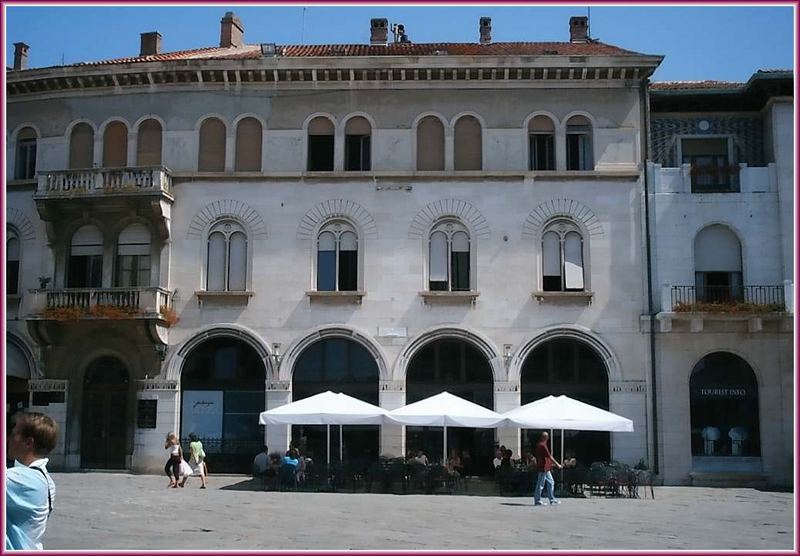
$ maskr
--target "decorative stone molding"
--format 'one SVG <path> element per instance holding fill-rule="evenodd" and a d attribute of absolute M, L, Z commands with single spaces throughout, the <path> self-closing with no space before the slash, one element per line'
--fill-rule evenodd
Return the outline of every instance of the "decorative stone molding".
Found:
<path fill-rule="evenodd" d="M 137 380 L 136 385 L 137 391 L 176 391 L 178 388 L 178 381 L 166 379 L 148 379 L 144 380 Z"/>
<path fill-rule="evenodd" d="M 392 391 L 395 392 L 401 392 L 405 391 L 405 385 L 404 381 L 399 381 L 381 380 L 379 383 L 379 390 L 382 392 Z"/>
<path fill-rule="evenodd" d="M 645 381 L 633 381 L 611 381 L 609 384 L 609 393 L 645 393 L 647 389 Z"/>
<path fill-rule="evenodd" d="M 230 217 L 239 220 L 248 227 L 253 239 L 267 239 L 266 225 L 261 216 L 254 208 L 241 201 L 230 199 L 222 199 L 209 204 L 199 211 L 192 219 L 187 234 L 187 238 L 194 239 L 201 239 L 209 224 L 221 218 Z"/>
<path fill-rule="evenodd" d="M 28 390 L 31 392 L 66 392 L 68 387 L 68 380 L 46 379 L 33 379 L 28 382 Z"/>
<path fill-rule="evenodd" d="M 494 383 L 494 393 L 505 393 L 520 392 L 520 384 L 517 382 L 504 382 L 500 381 Z"/>
<path fill-rule="evenodd" d="M 577 201 L 569 199 L 552 199 L 536 207 L 528 216 L 523 224 L 522 239 L 533 240 L 539 237 L 541 227 L 548 221 L 555 217 L 562 216 L 569 218 L 583 225 L 591 237 L 603 237 L 603 229 L 598 219 L 591 209 Z"/>
<path fill-rule="evenodd" d="M 290 391 L 290 381 L 266 381 L 266 391 Z"/>
<path fill-rule="evenodd" d="M 466 223 L 475 239 L 485 240 L 491 238 L 491 231 L 486 220 L 479 210 L 466 201 L 455 199 L 441 199 L 425 206 L 414 218 L 409 229 L 409 239 L 423 239 L 434 222 L 448 216 L 460 219 Z"/>
<path fill-rule="evenodd" d="M 354 201 L 346 199 L 329 199 L 318 204 L 306 213 L 301 220 L 296 235 L 297 240 L 307 240 L 312 238 L 314 232 L 320 224 L 333 218 L 340 217 L 347 218 L 359 227 L 362 234 L 368 239 L 376 239 L 378 236 L 376 224 L 371 214 L 363 207 Z"/>
<path fill-rule="evenodd" d="M 21 236 L 21 239 L 27 241 L 35 239 L 36 236 L 34 227 L 29 218 L 19 209 L 9 207 L 7 210 L 7 224 L 13 226 Z"/>

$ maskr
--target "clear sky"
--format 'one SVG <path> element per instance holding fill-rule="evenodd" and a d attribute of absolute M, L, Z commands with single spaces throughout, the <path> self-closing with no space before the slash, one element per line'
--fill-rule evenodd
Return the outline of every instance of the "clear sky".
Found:
<path fill-rule="evenodd" d="M 138 55 L 140 32 L 159 31 L 163 38 L 163 52 L 218 45 L 220 21 L 225 11 L 233 10 L 245 26 L 245 41 L 250 44 L 269 42 L 284 44 L 369 43 L 369 18 L 386 17 L 392 23 L 403 23 L 412 42 L 477 42 L 479 16 L 492 17 L 492 41 L 568 41 L 568 17 L 587 14 L 587 6 L 501 5 L 426 6 L 377 4 L 353 6 L 292 5 L 156 6 L 18 6 L 6 4 L 6 65 L 13 59 L 13 42 L 24 42 L 30 46 L 29 67 L 43 67 L 87 61 Z M 653 78 L 657 81 L 713 79 L 744 82 L 759 68 L 794 68 L 793 26 L 795 9 L 790 5 L 756 6 L 594 6 L 590 8 L 590 36 L 609 44 L 644 53 L 665 55 L 665 59 Z"/>

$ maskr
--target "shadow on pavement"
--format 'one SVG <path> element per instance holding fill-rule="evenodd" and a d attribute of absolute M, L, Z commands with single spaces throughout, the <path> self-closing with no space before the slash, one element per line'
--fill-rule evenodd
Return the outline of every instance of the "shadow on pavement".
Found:
<path fill-rule="evenodd" d="M 241 481 L 237 483 L 226 485 L 219 488 L 219 490 L 248 491 L 265 491 L 264 487 L 261 481 L 253 478 L 249 478 Z"/>

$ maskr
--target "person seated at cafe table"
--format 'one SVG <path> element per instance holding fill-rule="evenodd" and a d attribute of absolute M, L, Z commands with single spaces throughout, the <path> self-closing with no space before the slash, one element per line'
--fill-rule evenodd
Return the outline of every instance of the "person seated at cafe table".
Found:
<path fill-rule="evenodd" d="M 512 461 L 513 451 L 509 449 L 506 449 L 503 455 L 500 466 L 500 471 L 510 471 L 512 467 Z"/>
<path fill-rule="evenodd" d="M 457 477 L 463 475 L 463 470 L 462 461 L 457 451 L 459 450 L 453 449 L 446 463 L 446 470 L 449 475 Z"/>
<path fill-rule="evenodd" d="M 300 464 L 298 452 L 295 448 L 291 448 L 291 449 L 287 451 L 285 456 L 281 460 L 282 465 L 287 465 L 285 464 L 291 465 L 297 470 Z"/>
<path fill-rule="evenodd" d="M 408 460 L 408 463 L 417 465 L 428 466 L 429 462 L 427 457 L 424 452 L 420 448 L 417 452 L 415 456 Z"/>
<path fill-rule="evenodd" d="M 502 461 L 503 456 L 506 450 L 505 446 L 495 446 L 495 453 L 493 461 L 493 465 L 496 470 L 500 468 Z"/>

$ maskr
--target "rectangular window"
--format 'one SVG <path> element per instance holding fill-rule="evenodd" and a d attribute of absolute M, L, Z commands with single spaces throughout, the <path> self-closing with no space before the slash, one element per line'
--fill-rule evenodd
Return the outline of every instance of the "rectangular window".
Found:
<path fill-rule="evenodd" d="M 336 291 L 336 252 L 332 250 L 323 251 L 319 249 L 317 260 L 317 291 Z"/>
<path fill-rule="evenodd" d="M 581 132 L 579 133 L 567 133 L 567 170 L 590 170 L 589 158 L 591 150 L 589 142 L 591 137 L 586 133 Z"/>
<path fill-rule="evenodd" d="M 683 139 L 681 143 L 682 164 L 690 164 L 692 193 L 715 192 L 734 192 L 739 190 L 736 181 L 738 167 L 731 165 L 728 155 L 728 140 L 724 138 L 701 138 L 696 139 Z"/>
<path fill-rule="evenodd" d="M 451 265 L 452 287 L 452 291 L 470 291 L 469 277 L 470 273 L 469 262 L 469 252 L 459 252 L 453 251 L 451 254 Z"/>
<path fill-rule="evenodd" d="M 13 295 L 18 293 L 19 269 L 19 260 L 8 260 L 6 269 L 7 285 L 7 295 Z"/>
<path fill-rule="evenodd" d="M 68 277 L 68 288 L 98 288 L 102 286 L 102 255 L 72 255 L 69 262 Z"/>
<path fill-rule="evenodd" d="M 549 171 L 555 169 L 554 152 L 554 140 L 552 134 L 535 133 L 530 135 L 530 158 L 531 170 Z"/>
<path fill-rule="evenodd" d="M 334 158 L 334 135 L 308 135 L 308 171 L 332 171 Z"/>
<path fill-rule="evenodd" d="M 118 265 L 117 286 L 122 287 L 146 287 L 150 285 L 150 255 L 118 255 Z"/>
<path fill-rule="evenodd" d="M 137 400 L 137 428 L 144 429 L 155 429 L 157 424 L 157 400 Z"/>
<path fill-rule="evenodd" d="M 340 250 L 339 255 L 339 291 L 357 291 L 357 265 L 358 251 L 352 251 Z"/>
<path fill-rule="evenodd" d="M 744 294 L 742 282 L 742 272 L 705 271 L 707 272 L 695 272 L 696 298 L 696 302 L 721 303 L 727 303 L 744 300 Z"/>
<path fill-rule="evenodd" d="M 28 139 L 26 140 L 19 140 L 17 148 L 17 156 L 15 172 L 15 179 L 22 180 L 33 179 L 35 175 L 36 159 L 36 139 Z"/>
<path fill-rule="evenodd" d="M 347 135 L 345 145 L 345 157 L 346 161 L 345 170 L 350 171 L 366 171 L 370 170 L 370 135 Z"/>

